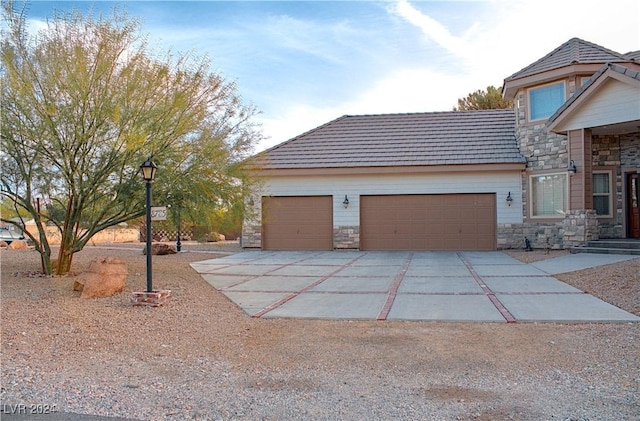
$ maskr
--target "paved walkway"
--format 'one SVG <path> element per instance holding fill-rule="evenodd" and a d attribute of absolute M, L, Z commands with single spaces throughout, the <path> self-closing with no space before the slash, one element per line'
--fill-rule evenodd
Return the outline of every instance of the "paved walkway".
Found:
<path fill-rule="evenodd" d="M 570 255 L 525 265 L 501 252 L 362 252 L 358 251 L 312 252 L 288 252 L 248 251 L 220 258 L 190 264 L 208 282 L 253 317 L 278 318 L 411 320 L 500 322 L 533 321 L 592 322 L 621 322 L 640 321 L 640 318 L 555 279 L 551 275 L 630 259 L 635 257 L 616 255 Z"/>

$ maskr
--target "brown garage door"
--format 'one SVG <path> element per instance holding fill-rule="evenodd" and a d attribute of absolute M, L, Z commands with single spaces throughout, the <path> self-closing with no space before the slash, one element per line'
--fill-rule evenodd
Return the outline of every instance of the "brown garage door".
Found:
<path fill-rule="evenodd" d="M 262 204 L 263 227 L 262 232 L 262 247 L 266 250 L 333 250 L 333 213 L 331 196 L 297 196 L 295 197 L 263 197 Z"/>
<path fill-rule="evenodd" d="M 361 249 L 366 250 L 496 250 L 496 205 L 495 194 L 438 194 L 436 195 L 400 195 L 364 196 L 360 198 Z"/>

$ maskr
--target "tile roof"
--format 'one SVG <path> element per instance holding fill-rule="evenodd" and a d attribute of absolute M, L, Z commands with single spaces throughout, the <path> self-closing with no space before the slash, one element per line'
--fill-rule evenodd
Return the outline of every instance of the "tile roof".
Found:
<path fill-rule="evenodd" d="M 636 51 L 632 51 L 624 54 L 624 56 L 627 60 L 631 61 L 632 60 L 636 61 L 640 61 L 640 50 Z"/>
<path fill-rule="evenodd" d="M 546 122 L 547 127 L 551 126 L 560 116 L 566 110 L 591 86 L 608 70 L 621 74 L 640 81 L 640 72 L 633 70 L 621 65 L 611 63 L 607 63 L 591 76 L 589 80 L 585 83 L 577 90 L 573 94 Z"/>
<path fill-rule="evenodd" d="M 504 80 L 508 81 L 575 64 L 587 64 L 613 62 L 627 62 L 634 59 L 636 52 L 631 52 L 624 55 L 578 38 L 572 38 L 555 49 L 540 59 L 517 72 Z"/>
<path fill-rule="evenodd" d="M 513 110 L 485 110 L 481 111 L 445 112 L 346 116 L 341 117 L 254 156 L 252 160 L 258 167 L 266 169 L 341 168 L 481 164 L 525 163 L 525 158 L 520 154 L 515 137 L 515 116 Z"/>

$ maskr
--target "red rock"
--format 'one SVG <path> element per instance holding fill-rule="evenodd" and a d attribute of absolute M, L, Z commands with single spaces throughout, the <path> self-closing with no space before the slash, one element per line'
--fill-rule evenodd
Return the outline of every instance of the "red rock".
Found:
<path fill-rule="evenodd" d="M 28 247 L 26 242 L 21 240 L 13 240 L 8 246 L 9 249 L 18 250 L 27 249 Z"/>
<path fill-rule="evenodd" d="M 89 269 L 76 277 L 74 284 L 74 290 L 82 290 L 81 298 L 95 298 L 108 297 L 124 290 L 127 273 L 126 262 L 113 258 L 104 258 L 102 259 L 96 259 L 91 262 Z"/>

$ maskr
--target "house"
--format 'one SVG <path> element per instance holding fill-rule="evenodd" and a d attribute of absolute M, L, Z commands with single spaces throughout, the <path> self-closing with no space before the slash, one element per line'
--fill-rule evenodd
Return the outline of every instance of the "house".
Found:
<path fill-rule="evenodd" d="M 491 250 L 523 247 L 526 237 L 534 247 L 567 248 L 597 238 L 640 238 L 640 208 L 638 204 L 640 161 L 640 52 L 620 54 L 576 37 L 504 80 L 503 97 L 514 102 L 513 109 L 479 111 L 343 116 L 254 156 L 250 162 L 256 175 L 265 182 L 249 201 L 256 217 L 244 221 L 242 246 L 274 250 Z"/>

